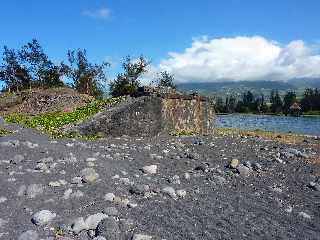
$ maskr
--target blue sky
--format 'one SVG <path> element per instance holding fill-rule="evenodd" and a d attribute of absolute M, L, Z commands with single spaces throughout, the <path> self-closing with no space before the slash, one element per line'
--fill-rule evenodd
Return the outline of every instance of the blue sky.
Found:
<path fill-rule="evenodd" d="M 290 48 L 290 43 L 297 40 L 301 40 L 298 48 L 302 51 L 312 52 L 312 64 L 318 65 L 318 46 L 320 42 L 320 13 L 320 0 L 266 0 L 262 1 L 254 0 L 199 0 L 195 1 L 177 0 L 163 0 L 159 1 L 149 0 L 57 0 L 53 1 L 33 0 L 3 0 L 1 4 L 0 27 L 1 31 L 0 46 L 7 45 L 13 48 L 17 48 L 33 38 L 38 39 L 50 57 L 57 61 L 64 60 L 67 49 L 86 48 L 91 59 L 98 61 L 107 59 L 116 64 L 123 57 L 129 54 L 135 56 L 142 54 L 152 59 L 154 67 L 167 69 L 177 74 L 179 78 L 198 79 L 194 74 L 183 76 L 182 72 L 191 66 L 184 62 L 191 58 L 198 59 L 199 64 L 202 60 L 193 55 L 187 56 L 187 48 L 191 48 L 195 45 L 214 46 L 206 48 L 206 52 L 211 56 L 225 58 L 223 54 L 217 54 L 216 47 L 222 44 L 226 48 L 246 48 L 242 45 L 237 45 L 239 37 L 244 37 L 247 45 L 255 44 L 257 39 L 252 38 L 259 36 L 261 41 L 266 41 L 267 47 L 274 45 L 281 50 L 273 52 L 280 55 L 284 49 Z M 248 76 L 244 74 L 238 77 L 228 73 L 225 69 L 214 73 L 207 73 L 206 80 L 221 78 L 260 78 L 261 74 Z M 213 62 L 209 59 L 204 59 L 203 64 L 210 63 L 202 67 L 213 68 L 223 67 L 227 63 Z M 229 39 L 231 45 L 226 45 L 222 42 L 211 42 L 216 39 Z M 276 68 L 265 76 L 270 76 L 286 70 Z M 286 77 L 292 76 L 299 77 L 306 73 L 301 73 L 301 63 L 299 69 L 299 74 L 287 74 Z M 240 54 L 236 59 L 226 59 L 230 62 L 240 61 L 243 67 Z M 312 78 L 317 76 L 318 72 L 313 72 Z M 167 55 L 173 51 L 175 55 Z M 227 65 L 228 69 L 233 66 Z"/>

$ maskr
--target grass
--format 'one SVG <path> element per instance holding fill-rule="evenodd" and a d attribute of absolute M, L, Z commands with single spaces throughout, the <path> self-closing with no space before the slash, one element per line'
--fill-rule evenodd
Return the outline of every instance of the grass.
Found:
<path fill-rule="evenodd" d="M 320 116 L 320 111 L 307 111 L 309 112 L 305 112 L 304 111 L 303 116 Z"/>
<path fill-rule="evenodd" d="M 244 136 L 250 136 L 261 137 L 267 139 L 291 144 L 295 144 L 302 143 L 305 138 L 304 136 L 295 134 L 273 132 L 260 130 L 261 129 L 251 130 L 232 129 L 230 128 L 215 128 L 215 133 L 219 135 L 223 135 Z"/>
<path fill-rule="evenodd" d="M 0 128 L 0 137 L 2 137 L 8 135 L 8 134 L 12 134 L 12 132 L 6 129 L 2 128 Z"/>
<path fill-rule="evenodd" d="M 41 114 L 36 116 L 29 116 L 15 113 L 4 116 L 4 120 L 9 123 L 16 123 L 28 128 L 35 128 L 46 132 L 50 134 L 54 137 L 84 137 L 74 133 L 66 134 L 62 133 L 59 129 L 64 126 L 73 123 L 86 119 L 92 116 L 101 111 L 107 107 L 113 104 L 119 103 L 123 98 L 111 98 L 103 100 L 96 100 L 82 107 L 77 108 L 73 112 L 65 113 L 60 112 L 50 113 Z M 86 136 L 85 139 L 95 139 L 100 136 Z"/>

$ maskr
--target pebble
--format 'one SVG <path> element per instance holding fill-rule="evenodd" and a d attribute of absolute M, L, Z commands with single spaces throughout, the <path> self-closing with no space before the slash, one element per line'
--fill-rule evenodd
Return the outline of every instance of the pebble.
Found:
<path fill-rule="evenodd" d="M 183 190 L 177 190 L 176 192 L 177 196 L 181 197 L 179 198 L 184 198 L 186 195 L 187 194 L 186 190 L 182 189 Z"/>
<path fill-rule="evenodd" d="M 105 193 L 104 200 L 106 201 L 113 202 L 116 196 L 112 193 L 107 193 L 106 195 Z"/>
<path fill-rule="evenodd" d="M 316 191 L 320 191 L 320 184 L 314 182 L 310 182 L 308 186 L 310 188 Z"/>
<path fill-rule="evenodd" d="M 82 178 L 80 177 L 75 177 L 71 179 L 71 183 L 74 184 L 81 184 L 82 182 Z"/>
<path fill-rule="evenodd" d="M 39 238 L 39 236 L 37 232 L 33 230 L 28 230 L 24 232 L 18 237 L 18 240 L 38 240 Z"/>
<path fill-rule="evenodd" d="M 5 197 L 0 197 L 0 203 L 3 203 L 7 201 L 7 198 Z"/>
<path fill-rule="evenodd" d="M 190 179 L 190 174 L 188 173 L 184 173 L 184 177 L 186 180 Z"/>
<path fill-rule="evenodd" d="M 85 223 L 87 225 L 88 229 L 96 229 L 99 223 L 104 219 L 108 217 L 106 214 L 102 213 L 98 213 L 91 215 L 86 218 Z"/>
<path fill-rule="evenodd" d="M 46 210 L 41 210 L 33 215 L 32 220 L 32 221 L 35 225 L 42 226 L 46 225 L 53 220 L 56 216 L 56 214 L 51 212 L 52 211 Z"/>
<path fill-rule="evenodd" d="M 132 238 L 132 240 L 152 240 L 152 236 L 141 234 L 134 234 Z"/>
<path fill-rule="evenodd" d="M 144 173 L 149 174 L 156 174 L 157 172 L 157 165 L 151 165 L 147 166 L 144 166 L 142 169 Z"/>
<path fill-rule="evenodd" d="M 72 231 L 76 234 L 79 234 L 80 232 L 88 229 L 88 227 L 85 222 L 83 218 L 84 217 L 78 217 L 80 218 L 76 218 L 71 225 L 71 227 Z"/>
<path fill-rule="evenodd" d="M 103 219 L 98 225 L 96 229 L 96 235 L 98 236 L 102 236 L 109 240 L 119 240 L 121 239 L 119 226 L 115 219 L 110 217 Z"/>
<path fill-rule="evenodd" d="M 176 193 L 174 188 L 170 187 L 164 187 L 162 190 L 162 192 L 168 195 L 174 199 L 175 199 L 177 198 Z"/>
<path fill-rule="evenodd" d="M 237 170 L 241 176 L 246 176 L 250 175 L 250 168 L 247 167 L 242 164 L 239 164 L 236 169 L 237 169 Z"/>
<path fill-rule="evenodd" d="M 229 167 L 233 169 L 236 169 L 239 164 L 240 163 L 238 159 L 232 159 L 230 163 L 229 162 Z"/>
<path fill-rule="evenodd" d="M 97 173 L 96 173 L 95 169 L 91 168 L 86 168 L 81 171 L 81 173 L 82 181 L 86 183 L 93 183 L 99 178 L 99 174 Z"/>
<path fill-rule="evenodd" d="M 302 217 L 306 219 L 311 219 L 311 216 L 308 214 L 304 212 L 300 212 L 299 211 L 298 216 Z"/>

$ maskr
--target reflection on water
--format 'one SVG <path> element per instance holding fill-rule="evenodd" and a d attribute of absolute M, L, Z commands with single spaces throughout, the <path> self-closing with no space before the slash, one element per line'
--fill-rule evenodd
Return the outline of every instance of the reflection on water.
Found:
<path fill-rule="evenodd" d="M 254 130 L 258 129 L 263 130 L 278 132 L 292 133 L 308 135 L 320 136 L 320 117 L 295 117 L 281 116 L 259 115 L 252 115 L 232 114 L 230 115 L 218 115 L 216 121 L 216 126 L 224 128 L 236 128 L 248 130 Z"/>

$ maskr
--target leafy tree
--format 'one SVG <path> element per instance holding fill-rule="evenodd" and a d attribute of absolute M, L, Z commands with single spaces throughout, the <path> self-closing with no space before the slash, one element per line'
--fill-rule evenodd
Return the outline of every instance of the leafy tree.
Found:
<path fill-rule="evenodd" d="M 216 101 L 215 108 L 215 109 L 217 113 L 221 113 L 225 112 L 223 100 L 221 97 L 218 97 Z"/>
<path fill-rule="evenodd" d="M 296 93 L 292 91 L 287 91 L 283 99 L 283 110 L 284 114 L 288 114 L 293 103 L 297 101 L 296 97 Z"/>
<path fill-rule="evenodd" d="M 313 111 L 320 110 L 320 92 L 317 88 L 313 89 L 311 88 L 309 88 L 305 90 L 303 98 L 302 97 L 301 102 L 302 108 L 304 112 L 309 111 Z"/>
<path fill-rule="evenodd" d="M 13 90 L 13 91 L 26 88 L 30 86 L 31 82 L 31 77 L 28 71 L 21 63 L 18 55 L 14 49 L 10 49 L 6 46 L 4 46 L 3 59 L 3 65 L 0 66 L 0 80 L 4 82 L 6 87 L 9 90 Z"/>
<path fill-rule="evenodd" d="M 69 65 L 63 65 L 63 68 L 66 69 L 67 75 L 72 81 L 72 85 L 78 92 L 86 94 L 97 97 L 101 96 L 103 93 L 103 84 L 105 84 L 107 80 L 105 72 L 105 69 L 111 65 L 106 62 L 99 64 L 94 64 L 89 62 L 87 55 L 86 50 L 79 49 L 76 51 L 68 51 L 67 56 L 68 54 L 68 59 Z"/>
<path fill-rule="evenodd" d="M 44 52 L 43 48 L 42 48 L 37 40 L 33 39 L 32 41 L 23 46 L 19 52 L 19 56 L 21 60 L 29 71 L 31 76 L 33 80 L 33 85 L 38 85 L 43 87 L 47 87 L 64 86 L 62 79 L 61 81 L 62 76 L 66 73 L 64 68 L 61 64 L 60 66 L 53 64 L 53 63 Z"/>
<path fill-rule="evenodd" d="M 270 98 L 271 106 L 271 112 L 276 113 L 281 113 L 283 105 L 283 103 L 278 91 L 273 90 L 272 89 Z"/>
<path fill-rule="evenodd" d="M 159 73 L 159 76 L 157 80 L 157 85 L 160 87 L 169 87 L 173 89 L 176 89 L 176 85 L 174 83 L 174 76 L 168 72 L 167 71 L 163 71 Z"/>
<path fill-rule="evenodd" d="M 124 72 L 117 75 L 116 79 L 109 84 L 110 88 L 110 94 L 114 97 L 129 95 L 133 95 L 137 90 L 140 85 L 140 79 L 139 79 L 146 71 L 147 73 L 147 68 L 149 65 L 151 63 L 142 56 L 136 61 L 132 61 L 131 57 L 127 56 L 124 60 L 122 66 Z"/>
<path fill-rule="evenodd" d="M 231 113 L 235 112 L 237 103 L 237 100 L 235 96 L 229 96 L 231 97 L 227 97 L 226 100 L 225 105 L 225 109 L 227 113 Z"/>

